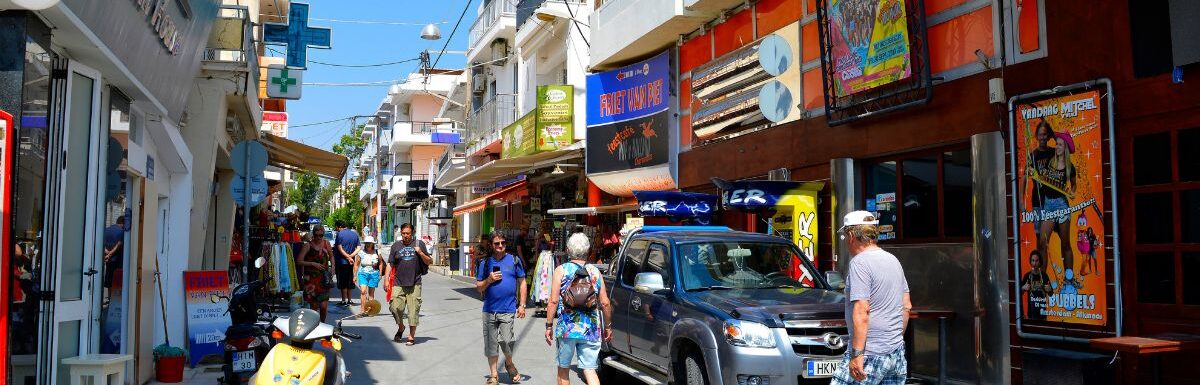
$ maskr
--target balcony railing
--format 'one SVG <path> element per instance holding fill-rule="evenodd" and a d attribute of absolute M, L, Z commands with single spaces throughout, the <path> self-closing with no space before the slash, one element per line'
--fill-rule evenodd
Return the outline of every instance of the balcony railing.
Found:
<path fill-rule="evenodd" d="M 430 179 L 430 175 L 426 174 L 411 174 L 411 180 L 416 181 L 426 181 Z"/>
<path fill-rule="evenodd" d="M 474 110 L 468 118 L 468 142 L 477 144 L 487 136 L 514 122 L 518 116 L 518 112 L 515 95 L 498 95 L 493 99 L 486 102 Z"/>
<path fill-rule="evenodd" d="M 472 26 L 469 34 L 468 47 L 475 47 L 487 32 L 499 21 L 501 17 L 507 16 L 511 17 L 514 16 L 516 8 L 516 0 L 491 0 L 485 7 Z"/>

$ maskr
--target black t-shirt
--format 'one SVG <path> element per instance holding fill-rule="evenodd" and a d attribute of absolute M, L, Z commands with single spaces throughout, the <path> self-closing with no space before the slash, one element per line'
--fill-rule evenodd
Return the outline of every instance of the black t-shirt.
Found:
<path fill-rule="evenodd" d="M 420 272 L 420 265 L 424 263 L 417 251 L 418 249 L 426 255 L 430 254 L 424 242 L 420 240 L 414 240 L 411 244 L 405 245 L 402 241 L 398 241 L 392 244 L 388 261 L 395 270 L 394 285 L 399 286 L 411 286 L 420 285 L 422 281 L 422 276 Z"/>
<path fill-rule="evenodd" d="M 1059 190 L 1067 188 L 1067 182 L 1075 177 L 1071 174 L 1071 168 L 1067 167 L 1061 170 L 1054 167 L 1055 149 L 1033 149 L 1033 157 L 1032 166 L 1040 178 L 1035 181 L 1038 194 L 1034 202 L 1039 205 L 1047 199 L 1062 198 L 1066 198 L 1065 194 Z M 1055 184 L 1057 188 L 1049 185 L 1048 183 Z"/>

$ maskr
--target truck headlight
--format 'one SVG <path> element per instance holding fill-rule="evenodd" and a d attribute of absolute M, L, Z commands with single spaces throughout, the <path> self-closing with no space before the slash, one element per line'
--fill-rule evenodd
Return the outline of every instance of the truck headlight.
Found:
<path fill-rule="evenodd" d="M 771 332 L 771 329 L 764 325 L 759 323 L 746 321 L 732 320 L 724 323 L 724 333 L 728 343 L 734 346 L 760 348 L 776 348 L 776 342 Z"/>

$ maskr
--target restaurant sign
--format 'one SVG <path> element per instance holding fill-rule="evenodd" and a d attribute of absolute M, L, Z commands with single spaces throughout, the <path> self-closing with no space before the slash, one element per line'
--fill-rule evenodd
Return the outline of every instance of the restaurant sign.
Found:
<path fill-rule="evenodd" d="M 537 87 L 536 126 L 537 135 L 536 151 L 551 151 L 570 146 L 574 140 L 573 122 L 574 118 L 574 89 L 572 85 L 546 85 Z"/>
<path fill-rule="evenodd" d="M 664 52 L 648 60 L 617 69 L 588 76 L 588 140 L 586 148 L 586 170 L 589 175 L 593 174 L 652 167 L 669 164 L 671 160 L 670 110 L 668 93 L 671 68 L 668 53 Z"/>
<path fill-rule="evenodd" d="M 536 153 L 536 147 L 537 140 L 535 120 L 536 116 L 536 110 L 523 116 L 502 130 L 502 150 L 501 157 L 504 159 L 515 158 Z"/>

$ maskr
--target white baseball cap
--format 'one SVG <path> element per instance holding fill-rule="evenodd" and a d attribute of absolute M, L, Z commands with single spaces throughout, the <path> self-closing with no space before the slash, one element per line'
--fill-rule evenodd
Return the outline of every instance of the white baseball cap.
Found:
<path fill-rule="evenodd" d="M 858 210 L 846 214 L 843 219 L 843 225 L 837 231 L 841 232 L 850 226 L 863 225 L 878 225 L 879 221 L 875 214 L 867 211 Z"/>

